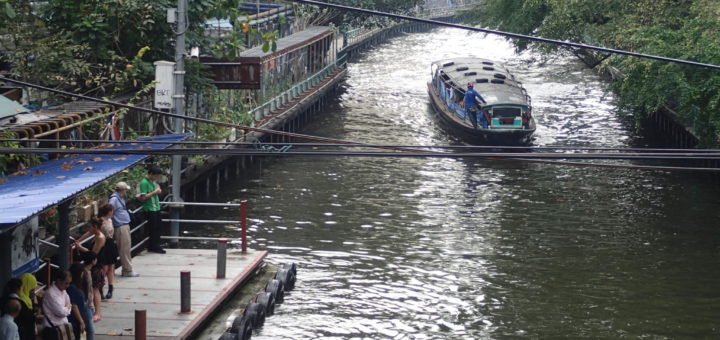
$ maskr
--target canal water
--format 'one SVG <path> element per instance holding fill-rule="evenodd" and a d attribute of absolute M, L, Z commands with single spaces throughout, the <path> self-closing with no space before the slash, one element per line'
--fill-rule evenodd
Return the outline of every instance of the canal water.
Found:
<path fill-rule="evenodd" d="M 711 176 L 689 173 L 575 167 L 473 159 L 309 158 L 290 157 L 257 162 L 239 178 L 225 183 L 214 201 L 249 200 L 251 248 L 270 250 L 269 261 L 276 263 L 296 262 L 299 266 L 297 286 L 253 339 L 480 339 L 581 337 L 594 338 L 716 338 L 720 336 L 720 231 L 717 227 L 717 181 Z M 426 90 L 432 60 L 469 55 L 503 61 L 524 83 L 533 101 L 538 127 L 534 146 L 640 147 L 644 142 L 633 133 L 632 121 L 616 110 L 616 99 L 599 77 L 570 56 L 546 59 L 534 54 L 518 54 L 501 38 L 449 29 L 437 29 L 425 34 L 404 34 L 371 49 L 349 65 L 349 73 L 336 100 L 332 100 L 303 133 L 376 144 L 425 145 L 459 144 L 445 133 L 433 117 Z M 209 211 L 196 217 L 238 218 L 235 210 Z M 206 234 L 211 227 L 202 227 L 189 233 Z M 212 230 L 215 234 L 236 235 L 235 231 Z"/>

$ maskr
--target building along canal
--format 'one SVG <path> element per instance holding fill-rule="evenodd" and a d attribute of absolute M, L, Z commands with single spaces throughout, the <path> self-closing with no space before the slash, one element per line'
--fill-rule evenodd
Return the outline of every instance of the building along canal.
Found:
<path fill-rule="evenodd" d="M 269 262 L 299 264 L 297 286 L 255 335 L 254 339 L 338 339 L 357 338 L 470 339 L 587 337 L 592 338 L 718 338 L 720 267 L 720 232 L 717 228 L 717 179 L 707 174 L 576 167 L 474 159 L 331 157 L 320 158 L 288 157 L 257 160 L 208 199 L 218 201 L 249 200 L 251 248 L 270 251 Z M 436 29 L 424 34 L 403 34 L 362 54 L 349 64 L 348 75 L 336 100 L 331 100 L 302 133 L 375 144 L 442 145 L 459 143 L 444 132 L 433 117 L 426 90 L 430 63 L 441 58 L 470 55 L 503 61 L 521 79 L 531 96 L 538 125 L 534 146 L 588 146 L 618 148 L 644 146 L 644 139 L 634 134 L 632 122 L 617 113 L 615 98 L 600 78 L 571 56 L 545 60 L 534 54 L 516 55 L 508 43 L 499 38 L 449 29 Z M 196 213 L 193 217 L 236 219 L 237 211 L 227 210 L 224 214 Z M 200 226 L 187 233 L 206 234 L 213 226 Z"/>

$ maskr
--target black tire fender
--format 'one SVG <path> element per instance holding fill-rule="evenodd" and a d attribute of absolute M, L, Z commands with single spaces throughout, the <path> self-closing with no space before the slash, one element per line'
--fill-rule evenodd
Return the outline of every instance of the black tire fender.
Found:
<path fill-rule="evenodd" d="M 266 317 L 270 316 L 274 314 L 274 309 L 275 305 L 274 294 L 267 292 L 261 292 L 256 295 L 254 300 L 258 303 L 262 304 L 265 310 Z"/>
<path fill-rule="evenodd" d="M 297 276 L 297 265 L 294 263 L 285 263 L 282 268 L 289 268 L 295 276 L 296 274 Z"/>
<path fill-rule="evenodd" d="M 237 340 L 248 340 L 252 335 L 253 323 L 252 319 L 244 315 L 242 316 L 236 317 L 233 323 L 230 331 L 237 334 Z"/>
<path fill-rule="evenodd" d="M 265 289 L 266 292 L 270 292 L 273 294 L 274 300 L 276 305 L 282 303 L 284 299 L 284 291 L 283 293 L 284 288 L 281 281 L 277 280 L 278 279 L 274 279 L 270 281 L 269 281 Z"/>
<path fill-rule="evenodd" d="M 266 313 L 263 305 L 259 303 L 255 302 L 251 302 L 245 307 L 244 315 L 253 321 L 253 325 L 256 329 L 260 327 L 264 324 Z"/>
<path fill-rule="evenodd" d="M 224 332 L 219 339 L 220 340 L 238 340 L 238 334 L 236 333 L 228 332 Z"/>

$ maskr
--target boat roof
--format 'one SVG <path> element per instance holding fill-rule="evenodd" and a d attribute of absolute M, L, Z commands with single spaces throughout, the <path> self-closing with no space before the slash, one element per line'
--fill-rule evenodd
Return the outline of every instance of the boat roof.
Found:
<path fill-rule="evenodd" d="M 471 58 L 453 58 L 445 59 L 433 62 L 432 65 L 440 69 L 449 78 L 453 85 L 465 91 L 468 83 L 473 82 L 475 90 L 487 101 L 489 105 L 508 104 L 512 104 L 530 106 L 529 97 L 526 96 L 526 92 L 519 81 L 507 69 L 504 65 L 492 60 L 480 58 Z"/>

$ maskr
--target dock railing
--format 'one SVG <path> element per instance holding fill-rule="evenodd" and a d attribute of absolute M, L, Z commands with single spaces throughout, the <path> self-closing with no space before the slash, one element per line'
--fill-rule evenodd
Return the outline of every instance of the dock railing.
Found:
<path fill-rule="evenodd" d="M 176 220 L 170 219 L 162 219 L 163 222 L 167 222 L 176 221 L 184 223 L 225 224 L 239 224 L 241 231 L 239 238 L 241 242 L 242 251 L 247 253 L 247 201 L 244 200 L 239 203 L 214 203 L 192 202 L 159 202 L 163 205 L 184 205 L 201 206 L 224 207 L 239 207 L 239 220 L 215 220 L 181 219 Z M 42 258 L 42 263 L 34 270 L 30 273 L 44 280 L 38 280 L 39 285 L 36 291 L 43 289 L 45 285 L 51 282 L 51 273 L 53 268 L 57 269 L 61 268 L 56 264 L 52 263 L 51 258 L 46 256 Z M 203 237 L 177 236 L 162 236 L 161 239 L 179 240 L 177 239 L 192 240 L 217 240 L 222 244 L 226 238 Z M 60 251 L 59 246 L 55 243 L 47 240 L 39 239 L 39 244 Z M 147 242 L 149 238 L 146 237 L 131 246 L 131 252 L 133 252 Z M 70 263 L 74 263 L 73 256 L 76 247 L 72 242 L 68 250 Z M 147 224 L 147 220 L 140 223 L 130 230 L 131 235 L 142 228 Z M 94 239 L 94 234 L 89 237 L 79 242 L 84 245 Z M 72 229 L 81 228 L 89 222 L 83 222 L 74 226 Z M 139 207 L 130 211 L 134 214 L 140 212 L 143 207 Z"/>
<path fill-rule="evenodd" d="M 226 225 L 231 224 L 239 224 L 241 233 L 239 238 L 241 242 L 241 248 L 243 252 L 247 252 L 247 201 L 244 200 L 239 203 L 225 203 L 203 202 L 160 202 L 161 205 L 184 206 L 224 207 L 222 208 L 235 207 L 239 208 L 239 220 L 217 220 L 187 219 L 161 219 L 162 222 L 194 223 L 201 224 L 222 224 Z M 179 240 L 223 240 L 227 238 L 186 236 L 173 235 L 171 236 L 162 236 L 161 239 L 168 239 L 176 242 Z M 141 242 L 144 242 L 148 239 L 146 238 Z"/>
<path fill-rule="evenodd" d="M 329 75 L 341 67 L 346 63 L 345 56 L 343 55 L 320 70 L 311 76 L 296 84 L 287 90 L 283 92 L 261 105 L 249 111 L 255 122 L 260 121 L 266 116 L 275 110 L 305 93 L 307 91 L 312 89 Z"/>

